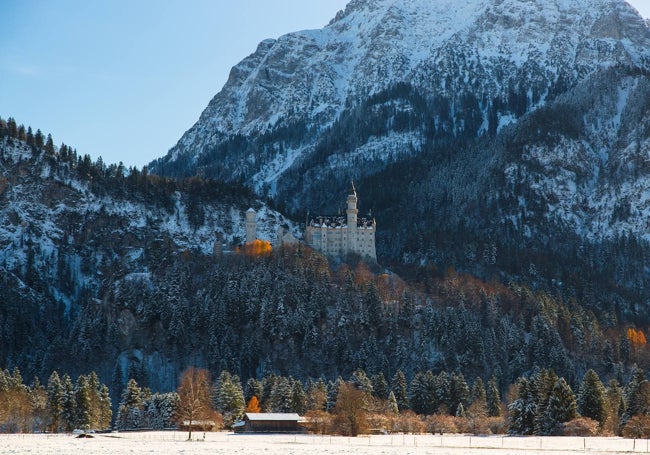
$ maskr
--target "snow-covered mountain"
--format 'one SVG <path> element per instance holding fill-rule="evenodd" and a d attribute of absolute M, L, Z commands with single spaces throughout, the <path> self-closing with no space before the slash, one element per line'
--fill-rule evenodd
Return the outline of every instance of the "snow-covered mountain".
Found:
<path fill-rule="evenodd" d="M 225 87 L 212 99 L 198 121 L 165 156 L 151 164 L 151 171 L 166 175 L 192 175 L 196 173 L 243 182 L 301 219 L 306 212 L 335 211 L 350 178 L 356 180 L 362 210 L 372 210 L 379 227 L 378 253 L 382 257 L 409 261 L 419 259 L 459 263 L 493 255 L 481 252 L 499 243 L 499 251 L 521 248 L 523 238 L 532 251 L 548 251 L 549 242 L 561 249 L 582 242 L 610 242 L 625 235 L 648 241 L 650 179 L 646 164 L 650 150 L 650 77 L 650 29 L 638 13 L 623 0 L 473 0 L 466 2 L 447 0 L 354 0 L 323 29 L 302 31 L 261 42 L 256 51 L 233 68 Z"/>

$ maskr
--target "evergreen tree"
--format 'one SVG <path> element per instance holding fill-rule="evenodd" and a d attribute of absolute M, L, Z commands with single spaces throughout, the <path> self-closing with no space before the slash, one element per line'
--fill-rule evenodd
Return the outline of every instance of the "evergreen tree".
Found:
<path fill-rule="evenodd" d="M 487 408 L 487 399 L 486 390 L 483 383 L 482 379 L 478 376 L 475 380 L 470 393 L 470 403 L 473 404 L 479 403 L 478 404 L 483 406 L 483 407 Z"/>
<path fill-rule="evenodd" d="M 263 383 L 255 378 L 249 378 L 244 388 L 244 397 L 246 402 L 249 402 L 254 395 L 258 400 L 262 397 L 263 389 Z"/>
<path fill-rule="evenodd" d="M 237 420 L 243 416 L 245 405 L 243 390 L 238 376 L 232 375 L 227 371 L 223 370 L 218 379 L 214 388 L 214 403 L 216 408 L 223 416 L 225 425 L 229 427 Z"/>
<path fill-rule="evenodd" d="M 602 428 L 606 418 L 606 391 L 596 372 L 592 368 L 586 372 L 580 385 L 579 392 L 577 397 L 578 411 L 583 417 L 587 417 L 597 421 Z"/>
<path fill-rule="evenodd" d="M 90 429 L 92 420 L 91 395 L 92 393 L 87 379 L 84 375 L 80 375 L 77 380 L 75 388 L 76 416 L 75 423 L 75 427 L 85 430 Z"/>
<path fill-rule="evenodd" d="M 577 417 L 577 406 L 575 396 L 564 378 L 559 378 L 556 382 L 548 398 L 543 417 L 536 422 L 537 426 L 536 431 L 540 434 L 546 435 L 555 434 L 560 424 L 567 422 Z"/>
<path fill-rule="evenodd" d="M 373 396 L 378 398 L 384 400 L 388 398 L 389 389 L 388 388 L 388 384 L 382 371 L 379 374 L 373 375 L 371 379 L 373 392 Z"/>
<path fill-rule="evenodd" d="M 441 371 L 434 379 L 433 385 L 434 391 L 433 395 L 429 398 L 433 401 L 433 412 L 438 412 L 442 414 L 449 414 L 455 411 L 456 408 L 450 407 L 452 398 L 451 384 L 450 375 L 445 371 Z"/>
<path fill-rule="evenodd" d="M 493 417 L 497 417 L 501 415 L 501 400 L 498 386 L 497 381 L 495 376 L 492 376 L 488 382 L 488 386 L 486 390 L 486 397 L 487 411 L 489 416 Z"/>
<path fill-rule="evenodd" d="M 373 394 L 373 387 L 372 382 L 365 373 L 362 369 L 358 369 L 353 372 L 349 382 L 353 384 L 357 388 L 362 391 L 369 394 Z"/>
<path fill-rule="evenodd" d="M 62 412 L 60 416 L 60 424 L 64 431 L 68 432 L 73 431 L 76 420 L 76 400 L 74 387 L 71 379 L 69 375 L 65 373 L 62 383 L 63 398 L 62 407 Z"/>
<path fill-rule="evenodd" d="M 512 434 L 532 435 L 534 431 L 535 421 L 535 417 L 537 413 L 537 402 L 531 381 L 524 377 L 520 377 L 517 381 L 517 398 L 508 406 L 509 412 L 509 427 L 508 432 Z"/>
<path fill-rule="evenodd" d="M 462 373 L 458 374 L 452 373 L 450 380 L 450 391 L 448 405 L 449 410 L 456 410 L 462 403 L 463 407 L 466 407 L 470 395 L 468 386 Z"/>
<path fill-rule="evenodd" d="M 122 394 L 121 400 L 118 408 L 118 412 L 116 422 L 117 429 L 127 429 L 140 428 L 142 425 L 142 415 L 143 403 L 142 392 L 135 379 L 130 379 L 127 384 Z"/>
<path fill-rule="evenodd" d="M 272 412 L 291 412 L 292 406 L 293 390 L 292 379 L 282 376 L 277 376 L 270 397 L 270 403 Z"/>
<path fill-rule="evenodd" d="M 326 409 L 327 405 L 327 387 L 324 382 L 322 378 L 315 382 L 309 381 L 307 388 L 307 410 L 317 410 L 322 411 Z"/>
<path fill-rule="evenodd" d="M 435 393 L 435 377 L 430 370 L 424 373 L 416 373 L 411 383 L 409 391 L 409 401 L 411 410 L 417 414 L 426 415 L 434 414 L 437 401 Z"/>
<path fill-rule="evenodd" d="M 29 388 L 29 392 L 33 424 L 32 425 L 34 430 L 41 432 L 45 432 L 47 429 L 49 411 L 48 413 L 47 391 L 39 380 L 37 376 Z"/>
<path fill-rule="evenodd" d="M 630 417 L 638 415 L 650 414 L 650 385 L 645 377 L 644 371 L 637 367 L 633 372 L 630 380 L 625 388 L 625 410 L 622 417 L 622 423 L 625 424 Z"/>
<path fill-rule="evenodd" d="M 49 423 L 48 425 L 51 432 L 57 433 L 60 429 L 61 416 L 62 416 L 64 408 L 64 401 L 65 397 L 64 393 L 64 389 L 57 371 L 53 371 L 48 381 L 47 390 Z"/>
<path fill-rule="evenodd" d="M 112 417 L 112 404 L 108 387 L 104 384 L 100 385 L 99 398 L 99 410 L 97 423 L 97 427 L 101 430 L 110 428 Z"/>
<path fill-rule="evenodd" d="M 404 373 L 401 369 L 396 372 L 391 381 L 391 390 L 394 394 L 396 399 L 399 410 L 402 411 L 409 409 L 408 390 L 408 384 Z"/>
<path fill-rule="evenodd" d="M 306 405 L 307 399 L 301 383 L 299 380 L 293 380 L 292 388 L 291 403 L 291 411 L 302 415 L 306 412 Z"/>
<path fill-rule="evenodd" d="M 388 399 L 388 407 L 389 411 L 393 414 L 399 414 L 399 408 L 395 395 L 392 390 L 389 392 Z"/>

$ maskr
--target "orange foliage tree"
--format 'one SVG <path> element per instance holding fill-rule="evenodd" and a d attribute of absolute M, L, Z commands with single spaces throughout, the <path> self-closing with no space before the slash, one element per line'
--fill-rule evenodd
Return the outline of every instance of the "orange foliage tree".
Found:
<path fill-rule="evenodd" d="M 261 410 L 257 396 L 252 396 L 248 403 L 246 407 L 245 412 L 254 413 L 259 413 L 262 411 Z"/>
<path fill-rule="evenodd" d="M 238 253 L 242 253 L 248 256 L 256 256 L 269 255 L 273 249 L 269 241 L 261 240 L 257 239 L 252 242 L 246 244 L 236 250 Z"/>
<path fill-rule="evenodd" d="M 638 330 L 631 327 L 627 331 L 627 337 L 633 347 L 637 348 L 645 346 L 647 342 L 644 334 L 642 330 Z"/>

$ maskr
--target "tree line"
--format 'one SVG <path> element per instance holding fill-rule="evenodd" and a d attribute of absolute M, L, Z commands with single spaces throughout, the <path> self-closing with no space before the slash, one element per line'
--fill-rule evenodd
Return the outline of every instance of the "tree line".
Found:
<path fill-rule="evenodd" d="M 95 371 L 85 375 L 80 375 L 74 383 L 68 373 L 60 377 L 56 370 L 51 374 L 46 385 L 41 384 L 37 377 L 28 385 L 24 384 L 22 376 L 18 368 L 14 368 L 11 372 L 7 370 L 0 370 L 0 431 L 5 432 L 69 432 L 75 429 L 110 429 L 112 418 L 111 400 L 107 386 L 101 383 Z"/>

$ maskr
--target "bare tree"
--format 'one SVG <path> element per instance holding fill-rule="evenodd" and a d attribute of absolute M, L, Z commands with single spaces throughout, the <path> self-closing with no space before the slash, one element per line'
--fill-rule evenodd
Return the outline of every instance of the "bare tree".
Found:
<path fill-rule="evenodd" d="M 214 417 L 215 411 L 212 406 L 211 393 L 212 386 L 208 370 L 189 367 L 182 374 L 177 392 L 179 396 L 178 420 L 181 425 L 187 421 L 189 430 L 188 439 L 191 439 L 192 429 L 192 425 L 197 422 L 206 420 Z"/>

